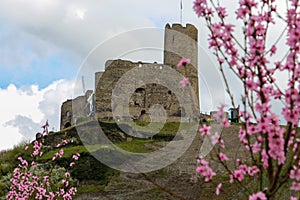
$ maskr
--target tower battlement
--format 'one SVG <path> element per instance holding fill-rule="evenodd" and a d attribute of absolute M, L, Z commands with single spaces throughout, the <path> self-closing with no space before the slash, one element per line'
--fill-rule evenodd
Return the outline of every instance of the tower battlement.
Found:
<path fill-rule="evenodd" d="M 198 31 L 196 27 L 194 25 L 190 24 L 186 24 L 186 26 L 184 26 L 181 24 L 166 24 L 165 29 L 169 29 L 180 32 L 190 37 L 196 41 L 198 40 Z"/>

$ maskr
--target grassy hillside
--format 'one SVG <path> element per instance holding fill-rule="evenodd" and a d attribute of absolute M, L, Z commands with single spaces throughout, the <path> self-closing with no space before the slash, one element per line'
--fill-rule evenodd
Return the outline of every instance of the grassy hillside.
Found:
<path fill-rule="evenodd" d="M 94 158 L 91 153 L 105 149 L 107 149 L 107 145 L 101 145 L 99 144 L 87 146 L 83 146 L 81 139 L 78 135 L 75 127 L 70 127 L 59 132 L 53 132 L 44 137 L 43 155 L 37 159 L 38 163 L 55 164 L 68 170 L 68 163 L 72 162 L 72 155 L 80 152 L 81 155 L 74 168 L 70 169 L 71 175 L 78 181 L 79 185 L 77 186 L 79 195 L 83 193 L 98 192 L 102 190 L 107 184 L 111 178 L 119 175 L 119 172 L 104 165 Z M 166 123 L 157 135 L 151 139 L 139 139 L 128 136 L 119 128 L 117 124 L 110 122 L 99 122 L 102 129 L 111 141 L 118 147 L 126 151 L 138 153 L 144 153 L 156 150 L 151 144 L 164 140 L 169 140 L 173 138 L 177 131 L 180 123 Z M 0 152 L 0 196 L 4 196 L 7 192 L 9 188 L 9 180 L 12 176 L 12 171 L 19 163 L 17 158 L 20 156 L 29 161 L 33 160 L 31 155 L 33 144 L 31 143 L 22 143 L 9 150 Z M 63 147 L 64 153 L 63 157 L 52 162 L 53 155 L 58 152 L 61 148 L 56 147 L 57 144 L 62 142 L 65 138 L 70 143 Z M 89 123 L 95 123 L 93 122 L 89 122 L 79 125 L 89 127 Z M 147 125 L 146 123 L 137 123 L 141 128 Z M 24 149 L 28 145 L 30 150 L 26 151 Z M 89 130 L 87 127 L 86 134 L 89 134 Z M 157 128 L 161 125 L 157 124 Z"/>
<path fill-rule="evenodd" d="M 90 154 L 96 152 L 101 152 L 104 156 L 107 151 L 114 151 L 113 147 L 109 145 L 97 144 L 83 146 L 82 138 L 78 136 L 75 126 L 67 129 L 47 135 L 45 138 L 42 156 L 38 158 L 37 162 L 46 165 L 57 165 L 62 168 L 70 171 L 78 191 L 77 195 L 79 199 L 128 199 L 132 200 L 149 199 L 177 199 L 176 194 L 187 197 L 187 199 L 200 199 L 209 200 L 214 199 L 216 184 L 222 181 L 223 184 L 221 196 L 217 199 L 246 199 L 246 192 L 237 184 L 229 184 L 228 176 L 213 159 L 214 153 L 209 153 L 209 158 L 213 167 L 223 175 L 216 177 L 212 183 L 204 184 L 202 179 L 195 175 L 196 161 L 201 143 L 201 138 L 198 134 L 189 148 L 182 156 L 171 165 L 159 170 L 145 174 L 133 174 L 121 172 L 110 168 L 101 163 Z M 102 129 L 108 138 L 112 141 L 114 145 L 126 151 L 138 153 L 145 153 L 157 150 L 167 144 L 174 136 L 177 133 L 180 123 L 166 123 L 162 128 L 160 123 L 155 124 L 152 130 L 159 132 L 155 136 L 147 139 L 139 139 L 126 134 L 116 123 L 108 122 L 99 122 Z M 20 155 L 27 160 L 31 161 L 32 144 L 21 143 L 10 150 L 0 152 L 0 199 L 5 199 L 5 195 L 9 189 L 10 184 L 9 180 L 12 176 L 12 171 L 19 163 L 17 159 Z M 239 141 L 238 134 L 240 124 L 232 124 L 231 128 L 224 128 L 222 131 L 222 137 L 226 144 L 226 154 L 233 158 L 238 156 L 243 157 L 248 156 Z M 97 122 L 88 122 L 80 124 L 80 130 L 87 134 L 87 139 L 92 141 L 97 133 L 91 128 L 90 123 L 99 123 Z M 69 143 L 62 147 L 64 154 L 62 158 L 52 161 L 52 156 L 60 150 L 56 145 L 66 139 Z M 68 165 L 72 160 L 72 155 L 80 152 L 81 155 L 75 166 L 70 169 Z M 284 187 L 282 190 L 283 197 L 290 194 L 288 188 Z M 147 123 L 138 123 L 137 129 L 143 130 Z M 255 180 L 248 179 L 248 185 L 255 184 Z M 29 145 L 29 151 L 24 151 L 25 145 Z M 187 124 L 182 124 L 184 128 L 188 127 Z M 173 192 L 175 196 L 170 195 Z"/>

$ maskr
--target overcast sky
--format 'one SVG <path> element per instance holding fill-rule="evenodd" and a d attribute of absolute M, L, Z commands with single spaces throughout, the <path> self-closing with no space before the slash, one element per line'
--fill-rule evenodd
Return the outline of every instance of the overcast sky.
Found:
<path fill-rule="evenodd" d="M 178 23 L 180 19 L 180 0 L 128 0 L 124 1 L 116 0 L 74 0 L 70 1 L 64 0 L 0 0 L 0 7 L 0 94 L 1 103 L 0 108 L 0 150 L 9 148 L 25 139 L 32 139 L 36 133 L 42 131 L 40 127 L 48 118 L 51 130 L 59 130 L 60 106 L 62 102 L 72 97 L 75 80 L 82 64 L 90 51 L 114 39 L 131 31 L 147 28 L 156 28 L 159 34 L 150 36 L 156 39 L 158 46 L 163 44 L 162 32 L 166 23 Z M 217 95 L 220 101 L 224 100 L 224 89 L 220 81 L 217 69 L 207 48 L 206 32 L 202 22 L 196 16 L 192 9 L 192 0 L 183 0 L 183 24 L 190 23 L 194 24 L 199 30 L 199 52 L 200 88 L 203 94 L 200 99 L 202 111 L 208 111 L 216 106 L 214 100 Z M 132 59 L 137 58 L 148 61 L 162 61 L 162 49 L 137 51 L 132 54 L 125 51 L 123 55 L 116 55 L 116 57 Z M 107 48 L 108 56 L 103 58 L 103 60 L 110 56 L 115 56 L 116 45 Z M 138 38 L 128 37 L 126 41 L 132 42 L 141 41 L 145 39 L 144 35 Z M 103 65 L 99 65 L 92 69 L 98 71 L 103 70 Z M 86 78 L 88 88 L 90 86 L 89 79 L 93 78 Z M 235 4 L 229 6 L 234 9 Z M 129 46 L 127 51 L 132 51 Z M 232 83 L 237 82 L 233 78 Z"/>

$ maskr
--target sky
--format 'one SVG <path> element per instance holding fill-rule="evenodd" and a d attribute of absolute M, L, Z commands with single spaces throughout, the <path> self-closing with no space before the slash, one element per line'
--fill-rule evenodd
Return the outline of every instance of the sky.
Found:
<path fill-rule="evenodd" d="M 0 5 L 0 97 L 1 101 L 0 108 L 0 150 L 11 148 L 22 141 L 32 140 L 37 132 L 42 132 L 41 126 L 48 120 L 50 125 L 49 129 L 55 131 L 59 129 L 60 115 L 60 106 L 62 102 L 75 96 L 74 91 L 76 78 L 81 77 L 80 70 L 91 51 L 97 47 L 104 49 L 107 54 L 101 60 L 120 58 L 162 62 L 163 29 L 166 23 L 180 23 L 180 0 L 128 0 L 124 1 L 116 0 L 74 0 L 70 1 L 64 0 L 1 0 Z M 192 0 L 183 0 L 183 24 L 188 23 L 194 24 L 199 29 L 199 55 L 200 87 L 201 93 L 206 94 L 200 97 L 202 111 L 206 113 L 217 106 L 212 96 L 220 95 L 219 99 L 224 100 L 224 90 L 223 83 L 219 81 L 218 71 L 211 54 L 207 48 L 206 32 L 202 21 L 198 19 L 192 8 Z M 130 44 L 145 40 L 146 36 L 131 37 L 131 31 L 154 27 L 158 33 L 150 36 L 158 42 L 156 51 L 148 50 L 130 52 Z M 122 47 L 116 43 L 109 43 L 117 40 L 120 35 L 125 36 L 127 42 L 123 54 L 115 54 L 116 50 Z M 90 69 L 88 73 L 90 75 L 97 71 L 103 70 L 104 63 Z M 89 75 L 85 80 L 87 89 L 92 88 L 92 79 Z M 232 9 L 237 5 L 226 2 Z M 235 84 L 238 81 L 231 77 L 231 83 Z M 111 44 L 107 49 L 105 44 Z"/>

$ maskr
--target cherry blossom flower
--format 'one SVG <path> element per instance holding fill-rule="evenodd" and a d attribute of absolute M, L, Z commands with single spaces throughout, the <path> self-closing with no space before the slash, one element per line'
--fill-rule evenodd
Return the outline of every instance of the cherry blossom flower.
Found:
<path fill-rule="evenodd" d="M 219 196 L 221 187 L 222 187 L 222 183 L 219 183 L 217 187 L 216 188 L 216 195 Z"/>
<path fill-rule="evenodd" d="M 202 136 L 209 135 L 210 133 L 211 126 L 210 128 L 210 126 L 206 126 L 205 123 L 202 128 L 199 129 L 200 132 Z"/>
<path fill-rule="evenodd" d="M 292 169 L 290 172 L 290 178 L 293 179 L 297 180 L 298 182 L 300 179 L 300 169 Z"/>
<path fill-rule="evenodd" d="M 224 153 L 220 152 L 219 155 L 220 160 L 223 161 L 227 161 L 228 159 L 228 158 Z"/>
<path fill-rule="evenodd" d="M 262 192 L 258 192 L 258 193 L 250 195 L 249 198 L 249 200 L 267 200 L 267 198 L 265 194 L 265 193 Z"/>
<path fill-rule="evenodd" d="M 198 161 L 199 164 L 200 162 L 200 167 L 199 165 L 196 169 L 196 172 L 200 174 L 205 177 L 205 182 L 208 182 L 212 180 L 213 176 L 216 176 L 216 173 L 212 170 L 213 169 L 209 167 L 208 162 L 203 159 L 200 158 Z"/>
<path fill-rule="evenodd" d="M 182 58 L 177 65 L 177 67 L 183 67 L 189 64 L 191 64 L 191 59 L 183 58 Z"/>
<path fill-rule="evenodd" d="M 235 179 L 236 179 L 241 182 L 244 178 L 245 172 L 242 170 L 235 170 L 233 175 Z"/>
<path fill-rule="evenodd" d="M 185 86 L 189 85 L 190 81 L 189 83 L 189 78 L 184 77 L 182 81 L 180 81 L 180 83 L 183 87 L 187 87 Z"/>
<path fill-rule="evenodd" d="M 77 153 L 72 156 L 72 157 L 74 160 L 78 160 L 80 156 L 80 155 L 81 154 Z"/>

